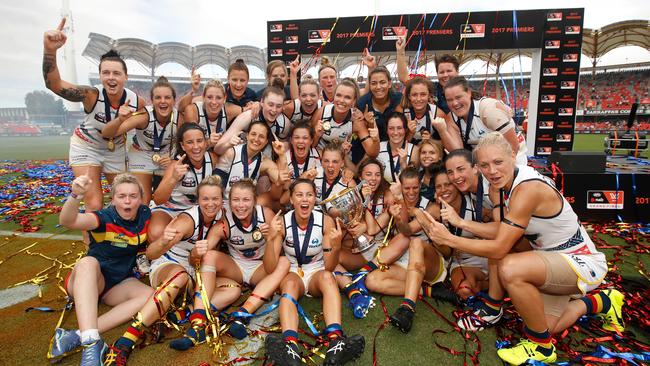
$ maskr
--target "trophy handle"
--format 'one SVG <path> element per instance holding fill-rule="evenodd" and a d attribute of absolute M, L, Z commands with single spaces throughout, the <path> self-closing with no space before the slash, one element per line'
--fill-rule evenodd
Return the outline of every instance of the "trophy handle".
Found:
<path fill-rule="evenodd" d="M 368 184 L 367 180 L 363 179 L 365 180 L 361 180 L 357 187 L 356 187 L 359 194 L 363 197 L 362 193 L 361 195 L 361 190 L 363 187 L 363 186 Z M 363 206 L 365 208 L 367 208 L 370 202 L 370 196 L 366 197 L 364 197 Z"/>

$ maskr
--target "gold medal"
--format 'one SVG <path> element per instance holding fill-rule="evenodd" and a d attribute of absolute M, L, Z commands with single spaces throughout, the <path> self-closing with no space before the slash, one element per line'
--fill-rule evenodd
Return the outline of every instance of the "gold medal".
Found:
<path fill-rule="evenodd" d="M 334 144 L 339 144 L 340 142 L 341 141 L 337 138 L 334 138 L 330 141 Z"/>
<path fill-rule="evenodd" d="M 262 240 L 263 236 L 263 235 L 259 229 L 256 229 L 256 230 L 252 232 L 252 236 L 253 240 L 257 242 L 258 241 Z"/>
<path fill-rule="evenodd" d="M 330 122 L 324 122 L 322 126 L 324 131 L 329 131 L 331 130 L 331 126 Z"/>
<path fill-rule="evenodd" d="M 302 279 L 304 276 L 304 272 L 301 266 L 300 265 L 297 269 L 297 273 Z"/>
<path fill-rule="evenodd" d="M 107 143 L 107 147 L 109 151 L 113 152 L 115 149 L 115 145 L 113 137 L 112 139 L 111 137 Z"/>
<path fill-rule="evenodd" d="M 154 163 L 158 163 L 161 159 L 162 157 L 158 154 L 156 153 L 152 155 L 152 160 Z"/>

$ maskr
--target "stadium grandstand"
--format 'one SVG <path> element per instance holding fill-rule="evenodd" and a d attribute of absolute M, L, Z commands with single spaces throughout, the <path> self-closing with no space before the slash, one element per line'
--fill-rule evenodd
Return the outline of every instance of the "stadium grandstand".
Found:
<path fill-rule="evenodd" d="M 590 60 L 592 67 L 582 68 L 580 78 L 576 132 L 599 133 L 623 127 L 633 103 L 639 103 L 635 128 L 647 132 L 650 128 L 650 98 L 648 81 L 650 77 L 650 62 L 630 64 L 599 66 L 598 61 L 604 54 L 618 47 L 634 45 L 650 50 L 650 26 L 648 20 L 631 20 L 611 24 L 598 29 L 583 29 L 583 56 Z M 96 63 L 101 55 L 110 49 L 116 49 L 127 60 L 134 60 L 148 71 L 148 75 L 130 75 L 127 87 L 148 99 L 150 88 L 157 75 L 156 70 L 165 63 L 176 63 L 189 71 L 192 67 L 199 68 L 205 65 L 215 65 L 225 70 L 237 59 L 243 59 L 249 66 L 264 71 L 266 64 L 266 49 L 249 46 L 226 47 L 206 44 L 195 46 L 174 42 L 154 44 L 145 40 L 131 38 L 115 39 L 92 32 L 82 55 Z M 483 95 L 501 99 L 515 109 L 519 122 L 523 121 L 526 115 L 530 85 L 530 73 L 501 73 L 499 67 L 509 60 L 531 56 L 525 51 L 520 52 L 488 53 L 484 52 L 459 54 L 462 74 L 464 65 L 477 60 L 483 61 L 488 67 L 483 67 L 490 72 L 465 75 L 474 89 Z M 363 79 L 360 75 L 359 57 L 355 55 L 327 55 L 335 60 L 340 74 L 353 69 L 363 85 Z M 188 77 L 168 77 L 176 89 L 178 96 L 186 93 L 190 87 Z M 425 70 L 428 77 L 435 81 L 435 67 L 427 67 L 433 60 L 433 54 L 419 60 L 418 70 Z M 389 66 L 395 63 L 394 54 L 378 54 L 380 62 Z M 249 83 L 250 87 L 257 90 L 264 86 L 265 79 L 252 78 Z M 100 84 L 97 73 L 90 75 L 90 84 L 95 85 Z M 315 74 L 315 65 L 306 73 Z M 401 85 L 395 84 L 399 90 Z"/>

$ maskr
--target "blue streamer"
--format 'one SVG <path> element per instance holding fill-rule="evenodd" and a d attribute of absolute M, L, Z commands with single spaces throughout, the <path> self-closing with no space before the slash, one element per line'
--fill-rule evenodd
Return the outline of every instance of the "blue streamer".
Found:
<path fill-rule="evenodd" d="M 619 181 L 619 172 L 617 172 L 615 173 L 616 181 L 616 191 L 615 189 L 616 195 L 616 200 L 615 204 L 616 214 L 619 221 L 619 222 L 623 222 L 623 220 L 621 216 L 620 215 L 618 207 L 619 191 L 619 186 L 620 188 Z"/>
<path fill-rule="evenodd" d="M 509 107 L 511 105 L 510 102 L 509 93 L 506 82 L 502 76 L 500 76 L 501 81 L 503 86 L 506 97 L 506 103 Z"/>
<path fill-rule="evenodd" d="M 285 293 L 280 297 L 286 298 L 293 302 L 296 307 L 298 312 L 300 316 L 302 316 L 308 326 L 310 330 L 314 336 L 319 336 L 319 332 L 318 332 L 313 324 L 305 313 L 303 309 L 299 303 L 290 295 Z"/>
<path fill-rule="evenodd" d="M 614 352 L 611 350 L 601 345 L 598 345 L 595 351 L 588 355 L 595 357 L 605 359 L 614 359 L 619 358 L 627 361 L 634 365 L 639 365 L 635 360 L 644 361 L 650 361 L 650 352 L 646 352 L 646 351 L 638 353 L 625 352 L 625 353 Z"/>
<path fill-rule="evenodd" d="M 267 314 L 268 314 L 274 310 L 279 307 L 280 298 L 274 302 L 273 303 L 268 305 L 266 309 L 258 313 L 254 314 L 253 314 L 246 312 L 237 311 L 230 314 L 230 316 L 234 317 L 245 318 L 253 318 L 263 316 Z"/>

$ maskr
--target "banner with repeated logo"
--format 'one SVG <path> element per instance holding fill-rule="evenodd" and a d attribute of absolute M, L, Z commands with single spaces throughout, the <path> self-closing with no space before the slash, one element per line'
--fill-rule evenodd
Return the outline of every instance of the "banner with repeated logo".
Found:
<path fill-rule="evenodd" d="M 299 54 L 306 56 L 324 54 L 334 55 L 349 54 L 360 55 L 366 47 L 374 53 L 395 53 L 395 39 L 407 32 L 407 51 L 452 51 L 457 53 L 474 50 L 509 50 L 542 49 L 539 100 L 528 102 L 538 104 L 537 133 L 534 155 L 547 155 L 556 150 L 571 150 L 573 142 L 581 49 L 584 8 L 576 9 L 551 9 L 425 14 L 391 15 L 269 21 L 267 25 L 268 35 L 268 60 L 282 60 L 289 64 Z"/>

